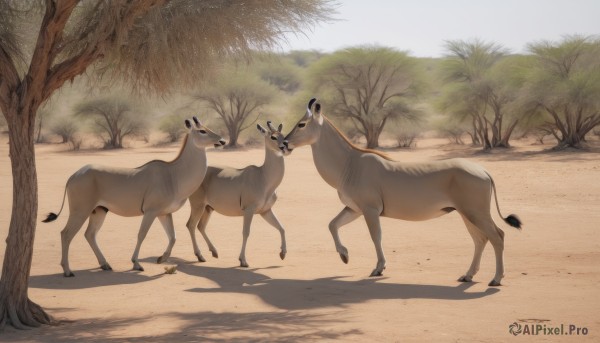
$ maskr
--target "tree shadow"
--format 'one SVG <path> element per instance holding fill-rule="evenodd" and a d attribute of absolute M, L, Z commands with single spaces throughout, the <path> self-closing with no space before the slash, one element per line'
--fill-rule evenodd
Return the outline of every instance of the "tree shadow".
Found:
<path fill-rule="evenodd" d="M 75 277 L 64 277 L 62 273 L 58 274 L 38 275 L 31 276 L 29 280 L 29 287 L 33 288 L 48 289 L 82 289 L 115 285 L 126 284 L 132 284 L 154 280 L 163 276 L 165 274 L 161 274 L 150 276 L 144 275 L 137 271 L 116 272 L 112 271 L 104 271 L 98 268 L 92 269 L 75 271 Z"/>
<path fill-rule="evenodd" d="M 193 288 L 186 291 L 200 293 L 238 293 L 254 295 L 270 305 L 283 310 L 303 310 L 328 307 L 343 307 L 349 304 L 355 304 L 377 299 L 429 299 L 462 300 L 476 299 L 492 295 L 500 291 L 496 288 L 489 288 L 481 292 L 466 292 L 476 283 L 459 283 L 455 286 L 428 285 L 418 284 L 401 284 L 381 282 L 387 278 L 371 278 L 355 281 L 349 281 L 343 280 L 344 276 L 337 276 L 307 280 L 297 279 L 273 279 L 256 271 L 259 269 L 221 268 L 198 266 L 188 263 L 178 264 L 178 272 L 200 277 L 206 278 L 216 283 L 219 287 L 209 288 Z"/>
<path fill-rule="evenodd" d="M 442 153 L 435 158 L 440 160 L 454 158 L 475 158 L 492 161 L 529 161 L 539 159 L 552 162 L 568 162 L 589 160 L 589 156 L 600 153 L 600 148 L 596 147 L 592 147 L 584 150 L 573 149 L 561 150 L 553 150 L 549 148 L 541 150 L 531 151 L 520 151 L 514 148 L 498 148 L 487 151 L 483 151 L 480 147 L 462 146 L 459 147 L 453 146 L 441 147 L 436 148 Z"/>
<path fill-rule="evenodd" d="M 62 322 L 57 325 L 29 331 L 23 331 L 7 328 L 0 339 L 15 342 L 151 342 L 220 342 L 311 341 L 334 340 L 363 333 L 357 329 L 330 329 L 342 321 L 337 314 L 307 314 L 291 311 L 235 313 L 231 312 L 217 313 L 206 311 L 194 313 L 183 313 L 177 312 L 133 318 L 90 318 L 69 322 Z M 177 323 L 177 328 L 163 334 L 144 334 L 137 330 L 138 335 L 126 331 L 132 327 L 149 327 L 160 322 L 162 327 L 166 321 Z"/>

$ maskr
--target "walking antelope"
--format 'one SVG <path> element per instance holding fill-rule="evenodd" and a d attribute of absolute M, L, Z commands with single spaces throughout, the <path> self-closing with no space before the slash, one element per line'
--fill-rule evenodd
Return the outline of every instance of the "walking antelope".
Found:
<path fill-rule="evenodd" d="M 268 130 L 257 124 L 257 128 L 265 137 L 265 157 L 264 164 L 260 167 L 252 165 L 239 169 L 228 167 L 209 166 L 205 178 L 201 185 L 190 197 L 191 212 L 187 225 L 193 244 L 194 252 L 200 262 L 205 262 L 196 241 L 194 229 L 197 227 L 207 243 L 213 257 L 218 257 L 217 251 L 206 234 L 206 227 L 213 210 L 227 216 L 243 216 L 243 241 L 239 259 L 241 267 L 248 267 L 245 253 L 247 240 L 249 236 L 252 219 L 255 214 L 260 214 L 265 221 L 277 229 L 281 236 L 281 245 L 280 258 L 284 260 L 286 253 L 286 243 L 284 229 L 273 212 L 272 207 L 277 199 L 275 191 L 283 179 L 284 171 L 283 151 L 286 147 L 283 145 L 282 124 L 276 129 L 267 121 Z"/>
<path fill-rule="evenodd" d="M 504 233 L 493 221 L 490 212 L 492 190 L 496 193 L 494 181 L 483 167 L 463 159 L 454 159 L 423 163 L 404 163 L 392 160 L 380 152 L 357 148 L 321 113 L 321 106 L 317 102 L 314 115 L 311 108 L 317 99 L 311 99 L 304 115 L 284 140 L 288 155 L 294 148 L 310 144 L 316 169 L 325 181 L 337 190 L 341 201 L 346 207 L 328 224 L 336 249 L 344 263 L 348 263 L 348 251 L 341 242 L 338 233 L 340 227 L 353 221 L 363 214 L 375 247 L 378 261 L 370 276 L 380 276 L 386 267 L 379 216 L 415 221 L 428 220 L 456 210 L 461 216 L 475 244 L 473 260 L 466 274 L 460 277 L 459 281 L 470 282 L 479 269 L 482 252 L 489 239 L 494 249 L 496 258 L 496 273 L 489 286 L 499 286 L 504 274 L 503 257 Z M 520 229 L 522 223 L 515 214 L 502 219 L 511 226 Z M 500 213 L 496 194 L 496 210 Z"/>
<path fill-rule="evenodd" d="M 168 247 L 157 262 L 165 260 L 170 256 L 175 240 L 172 213 L 178 210 L 198 187 L 204 178 L 207 169 L 206 146 L 223 146 L 226 142 L 219 136 L 204 126 L 194 117 L 195 129 L 189 120 L 185 121 L 188 132 L 184 139 L 179 155 L 171 162 L 155 160 L 136 168 L 123 168 L 87 165 L 73 174 L 67 181 L 61 209 L 57 214 L 51 212 L 43 222 L 53 222 L 62 212 L 66 195 L 69 200 L 69 217 L 67 223 L 61 233 L 62 253 L 61 263 L 65 276 L 75 276 L 69 268 L 68 253 L 70 243 L 88 217 L 89 221 L 85 236 L 103 270 L 111 270 L 96 241 L 96 235 L 100 229 L 108 212 L 127 217 L 136 216 L 143 216 L 134 253 L 132 257 L 133 269 L 144 271 L 138 260 L 139 250 L 144 239 L 155 218 L 159 219 L 169 239 Z"/>

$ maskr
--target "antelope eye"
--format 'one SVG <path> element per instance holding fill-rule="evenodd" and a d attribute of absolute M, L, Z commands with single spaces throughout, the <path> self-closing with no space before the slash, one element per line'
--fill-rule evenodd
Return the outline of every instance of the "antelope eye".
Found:
<path fill-rule="evenodd" d="M 302 128 L 306 126 L 306 123 L 299 123 L 298 126 L 300 128 Z"/>
<path fill-rule="evenodd" d="M 277 140 L 277 138 L 275 136 L 271 136 L 271 140 Z"/>
<path fill-rule="evenodd" d="M 207 132 L 204 130 L 200 130 L 198 131 L 202 134 L 206 134 Z"/>

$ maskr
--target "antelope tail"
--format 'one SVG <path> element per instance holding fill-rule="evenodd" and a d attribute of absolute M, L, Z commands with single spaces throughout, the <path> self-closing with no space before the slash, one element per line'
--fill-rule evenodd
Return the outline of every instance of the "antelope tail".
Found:
<path fill-rule="evenodd" d="M 63 209 L 65 201 L 66 195 L 67 185 L 65 185 L 65 189 L 64 191 L 63 198 L 60 210 L 59 210 L 58 214 L 51 212 L 47 215 L 46 219 L 42 220 L 42 222 L 47 223 L 51 222 L 57 219 L 58 217 L 61 213 Z"/>
<path fill-rule="evenodd" d="M 506 217 L 505 217 L 501 214 L 499 205 L 497 195 L 496 187 L 493 179 L 490 174 L 486 172 L 487 173 L 490 179 L 493 190 L 496 206 L 498 213 L 503 220 L 509 225 L 520 230 L 522 229 L 522 223 L 518 216 L 515 214 L 511 214 Z"/>

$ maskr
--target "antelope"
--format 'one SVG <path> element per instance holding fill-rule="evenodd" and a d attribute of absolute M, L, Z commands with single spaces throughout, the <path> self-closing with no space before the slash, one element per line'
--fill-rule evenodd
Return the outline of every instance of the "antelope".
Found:
<path fill-rule="evenodd" d="M 264 164 L 259 167 L 252 165 L 239 169 L 228 167 L 209 166 L 204 180 L 200 186 L 189 198 L 191 209 L 191 214 L 186 225 L 191 236 L 194 252 L 200 262 L 206 261 L 202 255 L 196 241 L 195 234 L 196 226 L 206 242 L 213 257 L 218 258 L 218 253 L 206 233 L 206 227 L 213 211 L 228 216 L 243 216 L 243 241 L 239 261 L 241 267 L 248 267 L 245 251 L 252 221 L 254 214 L 260 214 L 265 221 L 279 231 L 281 236 L 280 259 L 284 259 L 287 252 L 286 248 L 285 231 L 271 208 L 277 200 L 275 191 L 282 181 L 284 173 L 284 165 L 283 152 L 286 148 L 283 144 L 282 123 L 276 130 L 269 121 L 267 130 L 257 123 L 257 129 L 265 136 L 265 157 Z"/>
<path fill-rule="evenodd" d="M 473 260 L 467 272 L 457 280 L 470 283 L 479 269 L 482 252 L 489 239 L 493 247 L 496 259 L 496 273 L 489 286 L 499 286 L 504 274 L 503 256 L 504 244 L 504 233 L 493 221 L 490 211 L 492 190 L 494 192 L 498 213 L 508 225 L 520 229 L 521 221 L 514 213 L 505 218 L 501 215 L 493 179 L 483 167 L 463 159 L 453 159 L 421 163 L 404 163 L 393 160 L 380 152 L 356 147 L 321 112 L 321 106 L 317 102 L 314 115 L 311 108 L 316 101 L 313 97 L 309 102 L 305 114 L 285 138 L 284 145 L 288 148 L 283 152 L 288 155 L 297 147 L 311 145 L 313 160 L 320 175 L 327 183 L 338 191 L 339 198 L 346 207 L 328 224 L 336 249 L 345 264 L 349 261 L 348 251 L 339 238 L 338 229 L 363 215 L 377 253 L 377 264 L 370 276 L 381 276 L 387 264 L 382 247 L 382 236 L 380 216 L 411 221 L 422 221 L 438 217 L 454 211 L 460 214 L 475 245 Z"/>
<path fill-rule="evenodd" d="M 122 168 L 93 165 L 86 165 L 73 174 L 66 183 L 62 204 L 58 214 L 50 213 L 43 222 L 52 222 L 61 214 L 67 194 L 69 202 L 69 216 L 66 224 L 61 233 L 62 256 L 61 264 L 66 278 L 74 276 L 69 266 L 68 255 L 70 243 L 85 221 L 89 218 L 85 236 L 103 270 L 112 270 L 102 253 L 96 241 L 96 237 L 109 211 L 124 217 L 143 216 L 138 235 L 137 243 L 132 257 L 133 269 L 143 271 L 143 267 L 139 264 L 138 256 L 141 245 L 155 219 L 159 219 L 169 239 L 167 248 L 162 256 L 157 259 L 159 263 L 169 257 L 175 242 L 175 233 L 171 214 L 181 208 L 188 198 L 198 187 L 204 178 L 207 168 L 207 161 L 205 148 L 212 145 L 216 147 L 222 146 L 226 143 L 221 137 L 204 126 L 194 117 L 195 129 L 189 120 L 184 120 L 188 130 L 178 156 L 171 162 L 154 160 L 136 168 Z"/>

